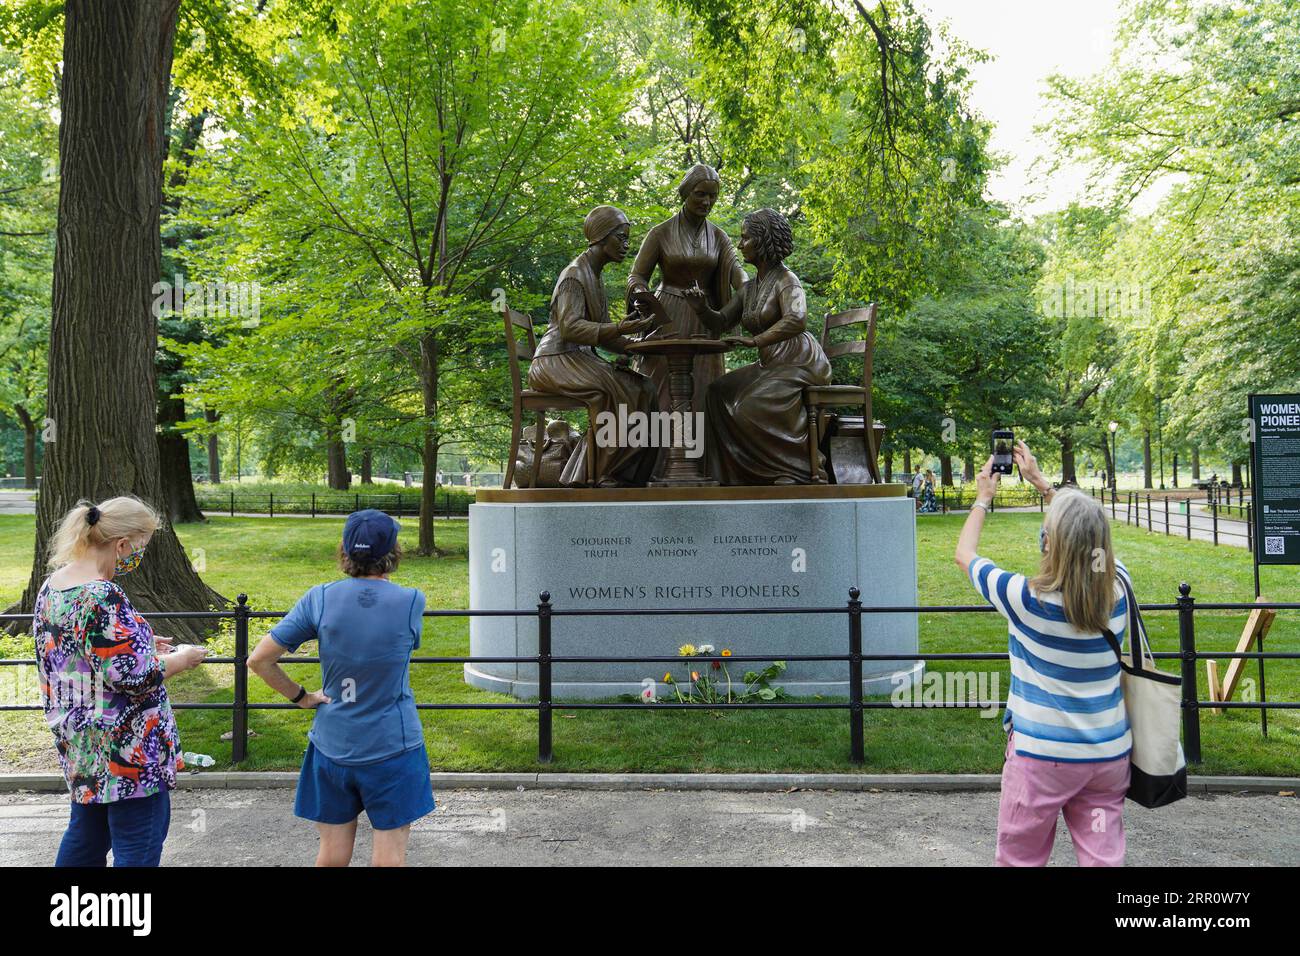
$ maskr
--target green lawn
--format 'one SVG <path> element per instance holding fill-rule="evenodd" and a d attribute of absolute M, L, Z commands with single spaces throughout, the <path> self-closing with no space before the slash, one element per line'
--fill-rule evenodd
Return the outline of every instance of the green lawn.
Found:
<path fill-rule="evenodd" d="M 566 712 L 560 708 L 555 724 L 555 771 L 849 771 L 847 717 L 844 712 Z M 182 527 L 183 544 L 205 561 L 204 579 L 228 597 L 244 590 L 256 609 L 285 609 L 311 584 L 334 576 L 332 553 L 341 525 L 338 520 L 214 518 L 208 525 Z M 866 772 L 997 772 L 1004 740 L 999 723 L 970 710 L 873 710 L 865 720 Z M 1244 550 L 1167 537 L 1115 525 L 1118 552 L 1137 578 L 1143 602 L 1171 602 L 1184 579 L 1200 600 L 1249 600 L 1253 594 L 1249 556 Z M 528 712 L 421 711 L 431 762 L 440 770 L 536 770 L 536 715 Z M 1203 773 L 1288 775 L 1300 772 L 1300 712 L 1272 711 L 1265 740 L 1255 711 L 1202 718 Z M 975 603 L 977 597 L 951 557 L 963 516 L 920 516 L 918 530 L 921 604 Z M 451 553 L 440 559 L 406 558 L 397 579 L 425 590 L 430 608 L 464 608 L 468 600 L 465 522 L 438 523 L 439 545 Z M 922 652 L 1006 651 L 1002 619 L 994 614 L 928 615 L 920 619 Z M 247 769 L 296 769 L 310 718 L 306 712 L 254 712 Z M 1005 566 L 1029 570 L 1037 559 L 1039 514 L 999 512 L 986 525 L 983 552 Z M 0 713 L 0 766 L 32 768 L 50 764 L 49 735 L 39 714 Z M 11 603 L 25 583 L 31 557 L 32 518 L 0 515 L 0 602 Z M 420 702 L 480 702 L 509 699 L 465 686 L 458 665 L 414 666 L 412 686 Z M 214 755 L 219 767 L 229 765 L 228 712 L 184 711 L 178 715 L 185 748 Z M 173 700 L 230 701 L 232 667 L 210 664 L 174 683 Z M 1209 612 L 1196 615 L 1198 647 L 1232 650 L 1244 622 L 1244 612 Z M 468 625 L 464 619 L 428 619 L 421 654 L 468 654 Z M 1276 662 L 1267 669 L 1270 699 L 1300 701 L 1300 662 Z M 1300 600 L 1300 577 L 1293 568 L 1265 568 L 1265 594 L 1280 600 Z M 1300 616 L 1283 611 L 1270 633 L 1267 649 L 1273 651 L 1300 649 Z M 1177 621 L 1172 611 L 1146 615 L 1156 650 L 1177 650 Z M 1007 667 L 993 662 L 936 664 L 931 668 L 998 672 L 1000 696 L 1006 697 Z M 31 657 L 29 641 L 9 638 L 0 647 L 9 656 Z M 316 667 L 299 664 L 295 676 L 315 687 Z M 275 699 L 265 686 L 251 678 L 252 695 L 257 700 Z M 229 654 L 233 641 L 228 633 L 216 639 L 217 651 Z M 254 621 L 255 636 L 270 625 Z M 408 530 L 402 544 L 414 545 Z"/>

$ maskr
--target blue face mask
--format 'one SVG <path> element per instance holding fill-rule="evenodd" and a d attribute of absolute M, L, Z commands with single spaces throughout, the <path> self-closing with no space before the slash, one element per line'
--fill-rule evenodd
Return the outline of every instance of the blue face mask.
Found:
<path fill-rule="evenodd" d="M 114 574 L 119 575 L 127 574 L 137 569 L 142 561 L 147 545 L 134 550 L 126 556 L 118 556 L 115 563 Z"/>

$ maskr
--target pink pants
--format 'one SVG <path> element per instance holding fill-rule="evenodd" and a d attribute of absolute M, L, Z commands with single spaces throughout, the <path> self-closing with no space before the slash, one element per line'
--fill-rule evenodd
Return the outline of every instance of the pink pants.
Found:
<path fill-rule="evenodd" d="M 1012 733 L 1008 740 L 1002 777 L 997 839 L 996 864 L 1000 866 L 1045 866 L 1052 852 L 1058 814 L 1063 812 L 1080 866 L 1122 866 L 1126 849 L 1122 810 L 1130 779 L 1129 757 L 1097 762 L 1059 762 L 1016 755 Z"/>

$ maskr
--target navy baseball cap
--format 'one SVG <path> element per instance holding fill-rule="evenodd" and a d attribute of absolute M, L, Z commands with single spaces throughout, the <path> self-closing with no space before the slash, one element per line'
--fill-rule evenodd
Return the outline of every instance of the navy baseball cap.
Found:
<path fill-rule="evenodd" d="M 351 558 L 365 560 L 378 560 L 391 552 L 397 541 L 399 528 L 398 522 L 384 512 L 373 509 L 366 509 L 349 515 L 345 523 L 342 542 L 344 550 Z"/>

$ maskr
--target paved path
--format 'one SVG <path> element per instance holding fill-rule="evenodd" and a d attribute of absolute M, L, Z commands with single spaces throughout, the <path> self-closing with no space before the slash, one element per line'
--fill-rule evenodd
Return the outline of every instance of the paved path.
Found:
<path fill-rule="evenodd" d="M 714 865 L 719 863 L 794 865 L 989 865 L 993 861 L 998 795 L 994 793 L 629 791 L 525 790 L 452 790 L 438 793 L 439 809 L 413 826 L 409 857 L 412 865 Z M 1130 865 L 1300 865 L 1300 798 L 1271 795 L 1192 796 L 1168 808 L 1151 812 L 1129 804 L 1126 813 Z M 163 865 L 298 865 L 312 863 L 318 843 L 313 825 L 293 817 L 291 790 L 184 790 L 174 792 L 171 828 Z M 0 793 L 0 867 L 48 864 L 53 860 L 69 810 L 62 794 Z M 1074 865 L 1068 835 L 1061 824 L 1052 864 Z M 362 818 L 355 863 L 368 862 L 371 832 Z"/>
<path fill-rule="evenodd" d="M 0 514 L 35 514 L 35 491 L 18 491 L 2 490 L 0 494 Z"/>

